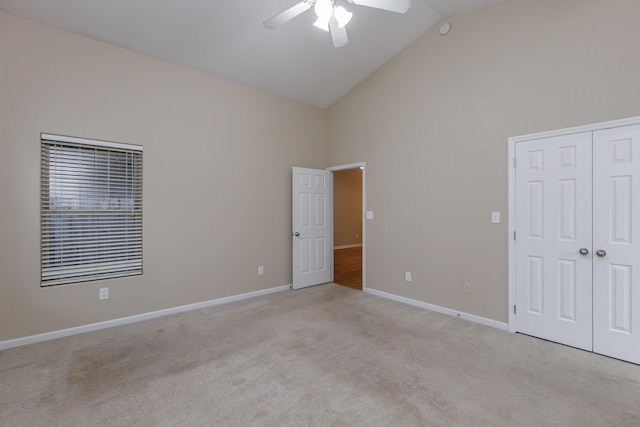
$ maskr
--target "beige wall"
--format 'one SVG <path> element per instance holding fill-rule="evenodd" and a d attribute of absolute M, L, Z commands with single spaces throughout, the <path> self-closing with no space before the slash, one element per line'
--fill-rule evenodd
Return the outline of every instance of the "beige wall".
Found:
<path fill-rule="evenodd" d="M 453 31 L 443 38 L 434 27 L 329 109 L 329 164 L 345 164 L 357 161 L 367 161 L 367 209 L 375 211 L 375 219 L 367 222 L 367 287 L 502 321 L 507 322 L 507 137 L 518 135 L 640 115 L 640 58 L 638 54 L 640 3 L 636 0 L 517 0 L 450 19 Z M 502 211 L 503 224 L 489 224 L 492 210 Z M 472 294 L 463 294 L 463 282 L 472 282 Z M 413 283 L 404 283 L 404 271 L 413 272 Z"/>
<path fill-rule="evenodd" d="M 291 283 L 290 217 L 291 166 L 326 167 L 326 112 L 217 78 L 68 33 L 0 13 L 0 294 L 0 341 L 4 340 L 273 287 Z M 49 288 L 39 287 L 39 132 L 117 141 L 144 145 L 144 276 Z M 98 301 L 98 288 L 108 286 L 112 292 L 109 301 Z M 265 276 L 257 276 L 257 265 L 265 265 Z"/>
<path fill-rule="evenodd" d="M 333 174 L 334 192 L 334 246 L 354 245 L 362 243 L 362 172 L 359 168 L 336 171 Z"/>

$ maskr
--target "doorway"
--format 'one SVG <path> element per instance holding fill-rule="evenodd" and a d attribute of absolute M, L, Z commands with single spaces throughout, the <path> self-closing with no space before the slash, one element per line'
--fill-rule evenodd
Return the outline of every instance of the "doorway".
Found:
<path fill-rule="evenodd" d="M 353 164 L 329 168 L 333 173 L 333 188 L 334 200 L 333 209 L 334 273 L 334 283 L 356 290 L 363 290 L 364 284 L 364 209 L 365 163 Z"/>

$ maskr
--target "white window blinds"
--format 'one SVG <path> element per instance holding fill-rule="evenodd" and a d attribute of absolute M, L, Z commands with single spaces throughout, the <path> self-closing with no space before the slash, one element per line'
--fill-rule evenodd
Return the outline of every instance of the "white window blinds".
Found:
<path fill-rule="evenodd" d="M 42 134 L 41 141 L 41 286 L 47 286 L 142 274 L 142 147 L 129 145 Z"/>

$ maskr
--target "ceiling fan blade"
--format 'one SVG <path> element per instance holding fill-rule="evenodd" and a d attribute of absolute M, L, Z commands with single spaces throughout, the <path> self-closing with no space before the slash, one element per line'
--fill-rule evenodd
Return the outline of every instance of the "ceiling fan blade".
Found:
<path fill-rule="evenodd" d="M 366 6 L 374 8 L 381 9 L 393 12 L 404 13 L 408 11 L 411 5 L 411 0 L 349 0 L 357 5 Z"/>
<path fill-rule="evenodd" d="M 340 27 L 337 20 L 333 14 L 329 21 L 329 27 L 333 42 L 335 48 L 345 46 L 348 42 L 348 38 L 346 30 L 346 27 Z"/>
<path fill-rule="evenodd" d="M 312 7 L 312 1 L 305 0 L 301 2 L 296 4 L 283 12 L 264 22 L 263 24 L 266 28 L 270 29 L 274 29 L 283 24 L 296 17 Z"/>

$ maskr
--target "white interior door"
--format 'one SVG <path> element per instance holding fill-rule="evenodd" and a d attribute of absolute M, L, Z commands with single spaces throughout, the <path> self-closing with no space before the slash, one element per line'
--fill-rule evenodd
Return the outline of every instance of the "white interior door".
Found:
<path fill-rule="evenodd" d="M 292 172 L 292 244 L 293 288 L 298 289 L 332 281 L 333 245 L 333 177 L 330 171 L 293 167 Z"/>
<path fill-rule="evenodd" d="M 594 182 L 594 251 L 593 263 L 594 279 L 594 351 L 603 354 L 640 364 L 640 220 L 640 144 L 640 126 L 627 126 L 599 131 L 594 133 Z"/>
<path fill-rule="evenodd" d="M 524 142 L 516 144 L 516 159 L 517 163 L 515 184 L 516 212 L 516 331 L 592 351 L 592 147 L 592 132 L 577 134 Z"/>

